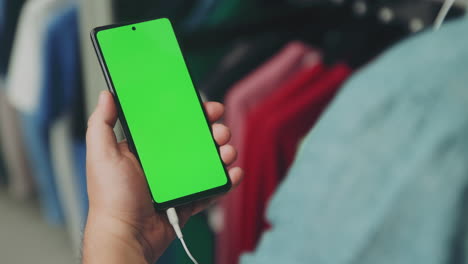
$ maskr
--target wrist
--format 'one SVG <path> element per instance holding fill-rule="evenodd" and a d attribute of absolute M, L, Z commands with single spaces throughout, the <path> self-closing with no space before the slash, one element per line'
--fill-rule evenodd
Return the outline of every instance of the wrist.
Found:
<path fill-rule="evenodd" d="M 163 250 L 154 249 L 151 244 L 144 235 L 144 228 L 116 217 L 108 216 L 104 216 L 100 214 L 96 214 L 90 211 L 84 235 L 83 246 L 83 263 L 87 264 L 100 263 L 105 263 L 100 260 L 110 263 L 154 263 L 158 257 L 162 254 Z M 114 261 L 108 261 L 112 259 Z"/>

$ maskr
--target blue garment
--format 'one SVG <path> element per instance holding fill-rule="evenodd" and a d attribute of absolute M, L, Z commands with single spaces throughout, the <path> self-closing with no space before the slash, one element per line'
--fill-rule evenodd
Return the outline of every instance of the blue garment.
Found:
<path fill-rule="evenodd" d="M 48 29 L 48 36 L 46 40 L 46 44 L 47 50 L 45 54 L 46 58 L 46 77 L 44 87 L 45 93 L 57 95 L 55 104 L 56 108 L 49 108 L 48 116 L 54 117 L 62 113 L 69 113 L 74 118 L 73 122 L 80 124 L 73 126 L 78 127 L 84 126 L 84 120 L 77 118 L 76 111 L 83 111 L 84 107 L 81 98 L 83 90 L 80 49 L 78 15 L 78 8 L 74 3 L 60 12 L 51 22 Z M 81 205 L 81 223 L 84 225 L 87 216 L 88 204 L 86 181 L 86 164 L 85 164 L 86 152 L 84 130 L 81 133 L 74 133 L 70 135 L 73 140 L 72 144 L 75 167 L 74 169 L 77 176 L 75 182 Z"/>
<path fill-rule="evenodd" d="M 52 223 L 62 223 L 64 219 L 62 206 L 59 200 L 55 172 L 52 165 L 50 149 L 50 129 L 54 121 L 62 114 L 72 111 L 76 102 L 77 94 L 81 88 L 81 69 L 79 49 L 77 7 L 73 5 L 68 8 L 57 13 L 57 16 L 52 19 L 47 30 L 44 46 L 44 82 L 41 88 L 38 110 L 33 113 L 22 113 L 26 144 L 30 149 L 30 156 L 39 188 L 39 194 L 48 220 Z M 85 155 L 84 144 L 84 138 L 79 142 L 69 142 L 77 148 L 74 153 L 78 162 L 76 169 L 78 177 L 75 184 L 81 193 L 83 210 L 87 211 L 87 205 L 86 187 L 85 165 L 82 161 Z M 83 214 L 84 219 L 87 214 Z"/>
<path fill-rule="evenodd" d="M 82 217 L 81 221 L 82 225 L 81 227 L 84 229 L 86 222 L 89 207 L 88 202 L 87 188 L 86 179 L 86 144 L 84 140 L 80 138 L 75 139 L 73 146 L 75 161 L 76 169 L 76 175 L 78 175 L 77 182 L 77 186 L 79 197 L 81 201 L 81 207 L 82 211 L 81 213 Z"/>
<path fill-rule="evenodd" d="M 47 105 L 41 100 L 39 112 L 36 112 L 32 114 L 26 113 L 19 113 L 25 145 L 27 146 L 28 156 L 35 180 L 37 186 L 39 199 L 42 211 L 47 221 L 51 224 L 64 224 L 64 215 L 62 205 L 59 200 L 56 185 L 55 174 L 52 166 L 50 152 L 50 142 L 48 132 L 52 119 L 47 116 L 41 116 Z M 52 93 L 50 96 L 54 96 Z"/>
<path fill-rule="evenodd" d="M 268 215 L 272 225 L 272 230 L 264 234 L 256 251 L 242 257 L 242 263 L 270 263 L 361 264 L 410 263 L 441 264 L 453 260 L 454 241 L 464 241 L 456 236 L 468 222 L 458 220 L 463 211 L 459 209 L 468 202 L 463 194 L 468 182 L 468 18 L 446 24 L 439 32 L 427 32 L 413 37 L 396 46 L 357 74 L 346 84 L 330 107 L 306 139 L 290 172 L 270 203 Z"/>

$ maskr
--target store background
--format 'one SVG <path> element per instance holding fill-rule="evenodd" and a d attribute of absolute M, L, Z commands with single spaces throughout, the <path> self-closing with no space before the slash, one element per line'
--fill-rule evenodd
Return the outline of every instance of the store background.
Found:
<path fill-rule="evenodd" d="M 0 0 L 0 145 L 2 149 L 0 163 L 0 263 L 75 263 L 79 261 L 81 233 L 86 217 L 87 199 L 85 191 L 84 140 L 87 119 L 96 104 L 99 91 L 107 89 L 89 38 L 89 32 L 94 27 L 112 23 L 162 17 L 169 17 L 174 24 L 195 83 L 209 100 L 225 101 L 230 89 L 244 85 L 255 87 L 256 82 L 265 84 L 264 80 L 251 81 L 244 79 L 277 54 L 299 53 L 305 64 L 323 63 L 338 71 L 333 90 L 338 88 L 356 71 L 402 40 L 430 30 L 443 1 L 417 0 L 413 1 L 315 0 L 194 0 L 190 1 L 160 0 L 144 1 L 102 0 Z M 238 224 L 233 220 L 241 215 L 228 215 L 246 204 L 233 198 L 242 194 L 237 193 L 222 202 L 222 206 L 213 208 L 191 220 L 185 230 L 187 242 L 201 263 L 213 263 L 237 252 L 223 252 L 234 234 L 216 233 L 224 227 Z M 258 197 L 258 205 L 246 214 L 254 220 L 240 223 L 244 227 L 255 226 L 242 250 L 255 247 L 259 235 L 267 226 L 262 220 L 266 204 L 277 183 L 273 182 L 264 196 Z M 174 243 L 159 263 L 188 263 L 185 254 L 178 244 Z M 457 1 L 448 14 L 448 21 L 465 14 L 466 2 Z M 335 95 L 333 91 L 312 109 L 317 119 Z M 284 176 L 292 161 L 290 152 L 286 164 L 277 168 L 278 181 Z M 255 171 L 256 155 L 248 166 Z M 235 145 L 242 145 L 242 140 L 234 137 Z M 298 130 L 310 129 L 315 120 L 307 126 Z M 122 139 L 121 130 L 117 126 L 116 133 Z M 340 63 L 345 63 L 345 69 L 337 68 Z M 249 183 L 249 189 L 258 187 Z M 17 34 L 21 26 L 24 32 Z M 303 131 L 297 137 L 306 136 Z M 240 156 L 240 165 L 245 158 Z"/>

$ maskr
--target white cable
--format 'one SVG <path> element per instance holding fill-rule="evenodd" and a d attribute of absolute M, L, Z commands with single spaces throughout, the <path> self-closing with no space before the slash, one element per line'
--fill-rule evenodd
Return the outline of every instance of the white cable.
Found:
<path fill-rule="evenodd" d="M 186 253 L 190 259 L 191 259 L 194 264 L 198 264 L 197 260 L 192 256 L 183 238 L 179 238 L 179 241 L 180 239 L 182 246 L 183 244 L 183 247 L 186 252 Z"/>
<path fill-rule="evenodd" d="M 183 238 L 183 235 L 180 227 L 179 222 L 178 216 L 176 210 L 173 208 L 168 208 L 166 212 L 169 221 L 173 228 L 185 251 L 188 256 L 194 264 L 198 264 L 197 260 L 193 257 L 188 248 Z"/>
<path fill-rule="evenodd" d="M 445 0 L 442 7 L 437 16 L 434 22 L 433 28 L 435 31 L 439 30 L 447 15 L 449 11 L 455 2 L 455 0 Z"/>

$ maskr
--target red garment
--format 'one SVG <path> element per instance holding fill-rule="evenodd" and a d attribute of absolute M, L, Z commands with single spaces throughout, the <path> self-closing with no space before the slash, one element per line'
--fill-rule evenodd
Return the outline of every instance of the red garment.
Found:
<path fill-rule="evenodd" d="M 237 148 L 238 154 L 238 161 L 232 166 L 242 166 L 244 133 L 244 128 L 247 115 L 257 104 L 261 102 L 269 95 L 287 81 L 298 71 L 306 67 L 310 67 L 320 61 L 320 55 L 315 51 L 300 42 L 291 42 L 284 47 L 280 52 L 256 70 L 250 74 L 231 88 L 225 99 L 226 107 L 226 115 L 225 122 L 231 129 L 232 138 L 230 143 Z M 216 263 L 234 264 L 237 263 L 235 256 L 238 256 L 234 250 L 237 243 L 241 239 L 239 230 L 235 228 L 243 216 L 243 205 L 241 201 L 243 196 L 243 185 L 239 185 L 238 188 L 221 200 L 220 205 L 223 218 L 223 225 L 217 234 L 216 248 Z"/>
<path fill-rule="evenodd" d="M 351 69 L 347 65 L 341 64 L 336 66 L 331 70 L 317 83 L 307 88 L 307 94 L 296 94 L 294 99 L 288 100 L 287 105 L 284 106 L 267 120 L 262 130 L 268 132 L 260 145 L 264 146 L 262 155 L 258 157 L 260 164 L 257 168 L 265 168 L 260 172 L 272 179 L 270 187 L 266 186 L 269 193 L 275 190 L 276 186 L 286 173 L 293 161 L 300 141 L 315 124 L 328 104 L 333 98 L 338 89 L 351 73 Z"/>
<path fill-rule="evenodd" d="M 320 56 L 318 52 L 300 42 L 291 42 L 284 47 L 281 51 L 249 75 L 238 82 L 230 89 L 225 98 L 226 113 L 225 118 L 225 124 L 231 128 L 232 138 L 230 144 L 236 147 L 238 153 L 238 157 L 242 159 L 245 127 L 245 122 L 249 112 L 271 94 L 293 75 L 302 69 L 314 66 L 320 61 Z M 237 163 L 241 163 L 239 159 Z"/>
<path fill-rule="evenodd" d="M 265 210 L 268 200 L 280 181 L 284 176 L 294 157 L 299 140 L 308 132 L 332 98 L 342 82 L 348 77 L 351 71 L 347 65 L 338 65 L 322 74 L 303 73 L 303 82 L 290 84 L 295 86 L 286 86 L 269 99 L 250 115 L 248 120 L 245 144 L 247 148 L 245 159 L 245 165 L 246 179 L 244 189 L 245 194 L 244 201 L 244 219 L 240 224 L 243 240 L 241 251 L 250 251 L 254 249 L 261 234 L 268 227 L 265 218 Z"/>
<path fill-rule="evenodd" d="M 245 139 L 244 143 L 245 155 L 241 160 L 242 167 L 245 168 L 249 160 L 249 155 L 252 149 L 250 143 L 252 133 L 251 130 L 254 130 L 256 122 L 261 123 L 262 119 L 270 114 L 270 109 L 275 107 L 286 100 L 288 95 L 293 94 L 295 90 L 300 90 L 307 84 L 312 82 L 320 76 L 324 70 L 323 63 L 318 64 L 304 68 L 297 72 L 272 94 L 264 100 L 247 115 L 245 123 L 249 123 L 245 127 Z M 250 193 L 246 193 L 246 187 L 251 185 L 258 186 L 258 181 L 255 175 L 246 173 L 246 177 L 239 187 L 242 188 L 241 196 L 237 196 L 236 205 L 241 207 L 242 212 L 235 215 L 233 219 L 229 219 L 234 225 L 227 227 L 232 228 L 236 235 L 236 239 L 232 241 L 230 250 L 233 257 L 228 261 L 231 263 L 237 263 L 241 253 L 246 250 L 245 242 L 251 236 L 255 235 L 255 232 L 246 232 L 248 222 L 247 220 L 253 218 L 260 219 L 256 214 L 246 215 L 246 208 L 253 203 L 257 204 L 258 201 L 250 201 Z M 254 118 L 249 117 L 259 116 L 258 121 Z"/>

